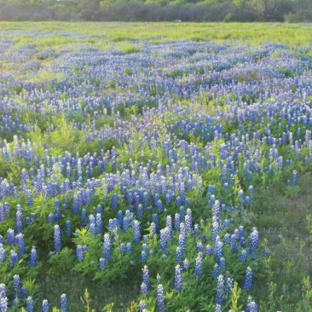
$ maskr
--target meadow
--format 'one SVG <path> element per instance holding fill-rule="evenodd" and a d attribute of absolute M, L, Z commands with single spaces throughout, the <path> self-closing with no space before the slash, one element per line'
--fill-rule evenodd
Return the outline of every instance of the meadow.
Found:
<path fill-rule="evenodd" d="M 311 265 L 312 223 L 312 112 L 312 24 L 286 24 L 104 23 L 0 22 L 0 311 L 75 311 L 174 311 L 230 311 L 239 312 L 312 311 Z"/>

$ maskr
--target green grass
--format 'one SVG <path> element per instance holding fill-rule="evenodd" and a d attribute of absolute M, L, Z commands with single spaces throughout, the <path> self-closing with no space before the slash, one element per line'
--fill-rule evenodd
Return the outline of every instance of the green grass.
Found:
<path fill-rule="evenodd" d="M 259 230 L 261 237 L 264 241 L 263 249 L 271 254 L 267 260 L 268 271 L 264 273 L 265 278 L 257 280 L 255 295 L 261 303 L 261 311 L 309 311 L 312 303 L 312 293 L 311 286 L 307 287 L 307 282 L 312 279 L 312 269 L 311 265 L 312 257 L 311 249 L 312 243 L 312 195 L 311 190 L 312 176 L 310 172 L 304 174 L 299 178 L 297 186 L 291 186 L 280 183 L 266 188 L 258 189 L 256 203 L 254 210 L 256 216 L 255 223 Z M 266 279 L 270 276 L 270 280 Z"/>
<path fill-rule="evenodd" d="M 207 41 L 218 42 L 229 41 L 239 41 L 248 44 L 281 43 L 293 46 L 306 46 L 312 43 L 311 30 L 303 26 L 303 24 L 263 23 L 179 23 L 134 23 L 98 22 L 94 23 L 78 22 L 0 22 L 0 28 L 2 32 L 1 37 L 5 36 L 10 37 L 12 31 L 33 31 L 41 34 L 35 38 L 29 35 L 18 39 L 17 45 L 22 46 L 27 43 L 32 43 L 39 47 L 56 46 L 61 47 L 66 46 L 70 46 L 74 47 L 77 42 L 83 42 L 90 46 L 99 47 L 104 46 L 108 48 L 119 42 L 126 42 L 133 40 L 148 40 L 154 43 L 182 40 Z M 60 36 L 60 33 L 64 33 L 66 29 L 66 35 L 73 34 L 82 36 L 74 39 L 67 36 Z"/>

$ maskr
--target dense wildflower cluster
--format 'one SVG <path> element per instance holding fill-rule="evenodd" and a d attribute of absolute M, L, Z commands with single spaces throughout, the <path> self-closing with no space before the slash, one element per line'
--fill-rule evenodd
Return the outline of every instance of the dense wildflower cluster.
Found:
<path fill-rule="evenodd" d="M 6 267 L 6 276 L 26 266 L 33 275 L 39 274 L 44 259 L 51 263 L 69 249 L 75 257 L 71 264 L 74 271 L 104 282 L 118 282 L 119 278 L 132 279 L 141 287 L 138 308 L 141 312 L 155 306 L 157 311 L 166 311 L 167 304 L 174 310 L 180 310 L 179 296 L 192 288 L 194 300 L 191 310 L 209 303 L 219 312 L 231 298 L 231 289 L 237 279 L 246 297 L 252 287 L 252 267 L 259 259 L 258 249 L 260 242 L 258 229 L 237 222 L 237 213 L 253 208 L 256 189 L 253 185 L 259 177 L 270 178 L 291 168 L 290 183 L 297 183 L 296 164 L 308 166 L 312 160 L 311 63 L 301 56 L 293 57 L 287 46 L 268 44 L 260 48 L 248 49 L 238 46 L 188 42 L 163 43 L 156 46 L 147 41 L 139 53 L 128 54 L 118 51 L 79 50 L 75 52 L 53 53 L 38 51 L 31 45 L 16 51 L 12 41 L 2 46 L 1 60 L 16 65 L 16 70 L 9 74 L 0 73 L 0 226 L 0 267 Z M 23 289 L 27 274 L 13 274 L 0 285 L 0 311 L 6 311 L 17 301 L 29 311 L 35 311 L 35 300 Z M 44 81 L 34 80 L 44 69 L 61 78 Z M 60 311 L 68 311 L 69 299 L 62 293 L 60 301 Z M 246 304 L 246 311 L 257 311 L 257 304 L 250 298 Z M 32 54 L 51 61 L 49 67 L 31 58 Z M 42 311 L 50 311 L 49 301 L 45 299 L 40 306 Z M 18 79 L 26 73 L 29 80 Z"/>

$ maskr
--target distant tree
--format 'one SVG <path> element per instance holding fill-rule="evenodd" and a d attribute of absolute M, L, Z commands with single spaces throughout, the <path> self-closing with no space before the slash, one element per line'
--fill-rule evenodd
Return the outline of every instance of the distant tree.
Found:
<path fill-rule="evenodd" d="M 184 21 L 242 21 L 246 22 L 253 21 L 286 21 L 292 22 L 309 21 L 312 19 L 312 0 L 0 0 L 0 19 L 19 20 L 37 19 L 78 20 L 112 20 L 143 21 L 159 21 L 180 19 Z"/>
<path fill-rule="evenodd" d="M 81 4 L 82 6 L 80 13 L 80 15 L 81 19 L 86 20 L 97 20 L 100 13 L 100 1 L 98 0 L 83 0 Z"/>
<path fill-rule="evenodd" d="M 251 6 L 255 12 L 259 19 L 267 21 L 274 19 L 274 15 L 275 16 L 279 6 L 281 0 L 248 0 Z"/>

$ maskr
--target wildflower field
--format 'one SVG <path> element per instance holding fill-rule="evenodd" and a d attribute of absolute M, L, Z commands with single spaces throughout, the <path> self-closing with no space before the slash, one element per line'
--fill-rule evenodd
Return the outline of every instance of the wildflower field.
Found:
<path fill-rule="evenodd" d="M 50 23 L 17 23 L 0 23 L 0 311 L 74 311 L 156 311 L 160 312 L 215 311 L 251 312 L 262 311 L 312 311 L 311 265 L 312 257 L 312 175 L 312 25 L 252 24 Z"/>

